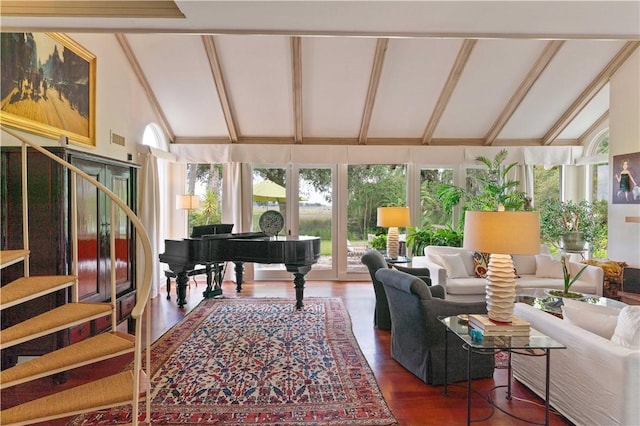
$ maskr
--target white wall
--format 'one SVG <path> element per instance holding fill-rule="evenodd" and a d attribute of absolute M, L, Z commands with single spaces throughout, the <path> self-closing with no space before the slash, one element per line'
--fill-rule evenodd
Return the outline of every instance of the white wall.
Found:
<path fill-rule="evenodd" d="M 633 56 L 626 61 L 611 79 L 610 106 L 610 138 L 609 163 L 613 165 L 613 156 L 632 153 L 640 152 L 640 51 L 636 50 Z M 625 218 L 640 218 L 640 205 L 613 204 L 610 196 L 609 203 L 609 257 L 614 260 L 627 262 L 631 266 L 640 267 L 640 223 L 627 222 Z M 611 180 L 616 169 L 611 167 L 610 178 Z M 633 179 L 638 180 L 637 170 Z"/>

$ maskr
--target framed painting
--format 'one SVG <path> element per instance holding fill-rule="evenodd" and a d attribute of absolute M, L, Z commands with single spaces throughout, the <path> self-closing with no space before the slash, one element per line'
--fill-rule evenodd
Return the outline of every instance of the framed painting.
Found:
<path fill-rule="evenodd" d="M 56 33 L 1 33 L 1 47 L 2 55 L 0 59 L 1 87 L 0 121 L 4 124 L 22 130 L 54 139 L 66 136 L 71 143 L 95 148 L 95 122 L 96 60 L 95 56 L 67 36 Z"/>
<path fill-rule="evenodd" d="M 634 153 L 614 156 L 612 168 L 613 172 L 612 187 L 612 204 L 640 204 L 640 152 Z"/>

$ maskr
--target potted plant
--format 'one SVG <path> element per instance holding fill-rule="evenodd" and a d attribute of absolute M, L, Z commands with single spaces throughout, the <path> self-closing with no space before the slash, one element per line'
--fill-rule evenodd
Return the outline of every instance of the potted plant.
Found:
<path fill-rule="evenodd" d="M 496 211 L 501 204 L 507 210 L 522 210 L 525 204 L 525 193 L 517 189 L 520 184 L 520 181 L 508 179 L 507 175 L 519 163 L 515 162 L 507 165 L 502 165 L 507 157 L 508 151 L 503 149 L 495 155 L 493 160 L 480 155 L 476 160 L 487 167 L 487 174 L 479 178 L 477 193 L 471 193 L 465 189 L 451 184 L 442 184 L 438 189 L 437 195 L 445 210 L 450 213 L 458 203 L 463 203 L 463 215 L 461 219 L 460 227 L 462 230 L 464 223 L 464 212 L 470 210 L 481 210 Z"/>
<path fill-rule="evenodd" d="M 413 256 L 422 255 L 426 246 L 431 245 L 443 246 L 460 247 L 462 246 L 462 234 L 449 226 L 445 227 L 438 227 L 431 225 L 426 225 L 421 228 L 411 227 L 407 227 L 407 247 Z"/>
<path fill-rule="evenodd" d="M 585 245 L 594 241 L 598 231 L 598 219 L 594 212 L 593 205 L 589 202 L 585 200 L 578 202 L 569 201 L 565 202 L 557 200 L 544 200 L 540 209 L 541 236 L 544 242 L 556 245 L 566 250 L 573 251 L 580 251 L 585 249 Z"/>

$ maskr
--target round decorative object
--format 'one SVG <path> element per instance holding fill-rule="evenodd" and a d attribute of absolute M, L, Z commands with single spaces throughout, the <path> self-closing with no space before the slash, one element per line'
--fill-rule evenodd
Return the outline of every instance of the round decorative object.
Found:
<path fill-rule="evenodd" d="M 263 232 L 269 236 L 275 236 L 283 229 L 284 225 L 284 218 L 282 214 L 278 211 L 274 210 L 267 210 L 260 216 L 259 221 L 259 226 L 262 232 Z"/>

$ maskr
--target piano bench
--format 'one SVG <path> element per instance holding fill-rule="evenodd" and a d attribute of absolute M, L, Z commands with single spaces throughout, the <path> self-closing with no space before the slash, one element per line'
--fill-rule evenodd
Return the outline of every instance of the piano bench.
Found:
<path fill-rule="evenodd" d="M 165 273 L 166 281 L 167 298 L 169 301 L 170 297 L 171 279 L 177 277 L 177 274 L 170 270 L 165 270 L 164 273 Z M 187 271 L 187 277 L 192 277 L 196 275 L 207 274 L 206 268 L 200 268 Z M 197 285 L 195 278 L 193 282 Z"/>

